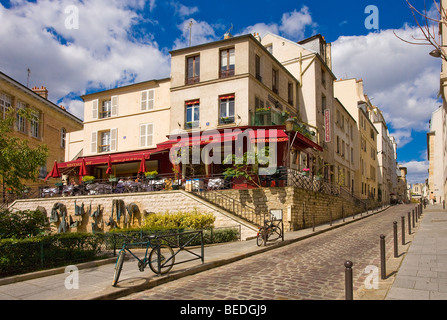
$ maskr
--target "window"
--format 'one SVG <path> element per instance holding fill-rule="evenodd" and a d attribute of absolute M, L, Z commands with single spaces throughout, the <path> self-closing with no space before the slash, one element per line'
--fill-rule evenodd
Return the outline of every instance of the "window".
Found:
<path fill-rule="evenodd" d="M 288 103 L 293 106 L 293 83 L 290 83 L 289 81 L 288 86 Z"/>
<path fill-rule="evenodd" d="M 260 57 L 259 55 L 256 55 L 255 58 L 256 79 L 262 82 L 261 70 L 261 66 Z"/>
<path fill-rule="evenodd" d="M 109 118 L 111 115 L 111 100 L 106 100 L 102 102 L 102 105 L 100 113 L 99 118 Z"/>
<path fill-rule="evenodd" d="M 279 89 L 278 76 L 278 71 L 274 69 L 272 69 L 272 91 L 278 94 Z"/>
<path fill-rule="evenodd" d="M 227 49 L 223 50 L 220 51 L 220 78 L 224 78 L 226 77 L 233 76 L 235 73 L 235 50 L 236 49 L 232 48 L 231 49 Z"/>
<path fill-rule="evenodd" d="M 61 137 L 60 142 L 60 144 L 61 148 L 65 148 L 66 144 L 66 129 L 64 128 L 62 128 L 60 134 L 61 134 L 60 139 Z"/>
<path fill-rule="evenodd" d="M 235 103 L 234 95 L 225 95 L 227 96 L 222 96 L 218 99 L 220 99 L 220 115 L 219 124 L 231 123 L 235 121 L 234 112 L 234 101 Z"/>
<path fill-rule="evenodd" d="M 186 102 L 186 121 L 185 126 L 187 129 L 199 127 L 200 106 L 200 101 L 198 100 L 192 100 L 194 101 L 190 101 Z"/>
<path fill-rule="evenodd" d="M 266 46 L 267 51 L 271 54 L 273 54 L 273 45 L 271 44 Z"/>
<path fill-rule="evenodd" d="M 200 56 L 195 56 L 191 57 L 187 57 L 187 63 L 186 82 L 187 84 L 191 84 L 198 83 L 200 80 Z"/>
<path fill-rule="evenodd" d="M 99 152 L 109 152 L 110 150 L 110 146 L 111 140 L 110 131 L 100 132 L 100 137 Z"/>
<path fill-rule="evenodd" d="M 148 123 L 146 124 L 140 124 L 140 147 L 149 147 L 153 145 L 153 125 L 152 123 Z"/>
<path fill-rule="evenodd" d="M 39 122 L 40 124 L 40 119 L 39 112 L 35 111 L 33 111 L 31 121 L 30 119 L 31 133 L 32 137 L 37 138 L 41 137 L 40 136 L 40 127 Z"/>
<path fill-rule="evenodd" d="M 99 153 L 115 151 L 117 150 L 117 129 L 111 129 L 107 131 L 96 132 L 92 132 L 91 151 L 93 153 L 99 152 Z"/>
<path fill-rule="evenodd" d="M 321 69 L 321 80 L 323 87 L 326 87 L 326 73 L 324 69 Z"/>
<path fill-rule="evenodd" d="M 97 100 L 98 99 L 92 101 L 92 118 L 95 119 L 100 119 L 107 118 L 118 115 L 118 96 L 113 96 L 109 99 L 106 99 L 101 101 Z"/>
<path fill-rule="evenodd" d="M 155 94 L 155 90 L 153 89 L 149 89 L 151 90 L 146 90 L 141 92 L 141 111 L 144 111 L 153 110 L 154 106 Z"/>
<path fill-rule="evenodd" d="M 3 93 L 0 93 L 0 106 L 1 110 L 0 110 L 2 118 L 3 119 L 5 119 L 7 111 L 8 111 L 11 106 L 12 102 L 12 100 L 11 96 L 8 95 Z"/>
<path fill-rule="evenodd" d="M 26 120 L 22 115 L 21 117 L 20 112 L 17 112 L 16 116 L 17 124 L 17 130 L 24 133 L 26 132 Z M 18 111 L 19 111 L 26 108 L 26 106 L 23 102 L 19 101 L 18 100 L 17 107 Z"/>

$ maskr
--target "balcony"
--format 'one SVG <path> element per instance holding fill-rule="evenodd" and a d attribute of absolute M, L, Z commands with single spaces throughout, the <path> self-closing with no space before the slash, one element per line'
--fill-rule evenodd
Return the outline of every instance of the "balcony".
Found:
<path fill-rule="evenodd" d="M 253 112 L 250 113 L 250 124 L 253 126 L 263 126 L 280 125 L 284 125 L 286 120 L 289 116 L 288 112 L 275 111 L 270 108 L 260 108 Z"/>

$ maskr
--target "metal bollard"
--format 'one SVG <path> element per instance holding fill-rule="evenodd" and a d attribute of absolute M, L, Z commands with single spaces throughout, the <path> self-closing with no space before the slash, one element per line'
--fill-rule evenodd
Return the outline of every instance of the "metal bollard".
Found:
<path fill-rule="evenodd" d="M 401 221 L 402 227 L 401 225 L 402 231 L 402 245 L 405 245 L 405 217 L 403 216 L 401 217 Z"/>
<path fill-rule="evenodd" d="M 412 213 L 408 212 L 408 232 L 410 236 L 411 233 L 411 214 Z"/>
<path fill-rule="evenodd" d="M 385 246 L 385 237 L 382 233 L 382 235 L 380 235 L 380 250 L 381 268 L 381 279 L 384 280 L 386 279 L 386 265 Z"/>
<path fill-rule="evenodd" d="M 413 208 L 412 213 L 412 220 L 413 228 L 415 228 L 415 213 Z"/>
<path fill-rule="evenodd" d="M 418 223 L 418 218 L 419 212 L 418 207 L 417 205 L 415 211 L 416 209 L 415 214 L 416 223 Z"/>
<path fill-rule="evenodd" d="M 353 300 L 353 277 L 352 268 L 353 264 L 351 261 L 347 260 L 346 260 L 344 264 L 345 268 L 345 299 L 348 300 Z"/>
<path fill-rule="evenodd" d="M 398 256 L 398 244 L 397 227 L 397 223 L 395 220 L 393 223 L 393 227 L 394 243 L 394 257 L 397 258 Z"/>

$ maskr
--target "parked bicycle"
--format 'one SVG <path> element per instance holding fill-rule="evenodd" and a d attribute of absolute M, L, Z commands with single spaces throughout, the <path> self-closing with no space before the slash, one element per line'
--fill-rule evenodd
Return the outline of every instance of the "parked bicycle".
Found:
<path fill-rule="evenodd" d="M 160 243 L 155 235 L 146 236 L 147 241 L 131 243 L 126 243 L 127 239 L 124 240 L 121 250 L 119 251 L 115 266 L 114 274 L 112 284 L 112 286 L 116 286 L 125 260 L 126 251 L 138 260 L 138 268 L 142 273 L 149 264 L 149 266 L 152 271 L 157 274 L 165 274 L 171 270 L 175 261 L 175 257 L 173 249 L 168 245 Z M 130 249 L 131 246 L 146 246 L 144 257 L 141 259 L 136 256 Z M 127 237 L 124 235 L 120 235 L 118 236 Z"/>
<path fill-rule="evenodd" d="M 283 235 L 279 220 L 271 220 L 269 221 L 265 221 L 265 225 L 259 228 L 259 230 L 257 234 L 257 246 L 265 245 L 268 241 L 275 241 L 283 237 Z"/>

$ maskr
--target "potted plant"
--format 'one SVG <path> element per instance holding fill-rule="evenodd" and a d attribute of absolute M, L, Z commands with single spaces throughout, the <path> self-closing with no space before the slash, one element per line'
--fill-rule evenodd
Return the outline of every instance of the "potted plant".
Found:
<path fill-rule="evenodd" d="M 89 184 L 94 182 L 95 178 L 94 176 L 83 176 L 82 180 L 85 184 Z"/>
<path fill-rule="evenodd" d="M 234 122 L 234 117 L 221 117 L 221 123 L 224 123 L 225 124 Z"/>
<path fill-rule="evenodd" d="M 153 171 L 145 172 L 145 177 L 148 179 L 156 179 L 157 175 L 158 175 L 158 171 L 156 170 Z"/>
<path fill-rule="evenodd" d="M 268 108 L 257 108 L 256 111 L 257 114 L 266 114 L 270 113 L 270 107 L 266 107 Z"/>
<path fill-rule="evenodd" d="M 304 176 L 308 176 L 310 169 L 308 168 L 304 168 L 302 171 L 302 175 Z"/>

